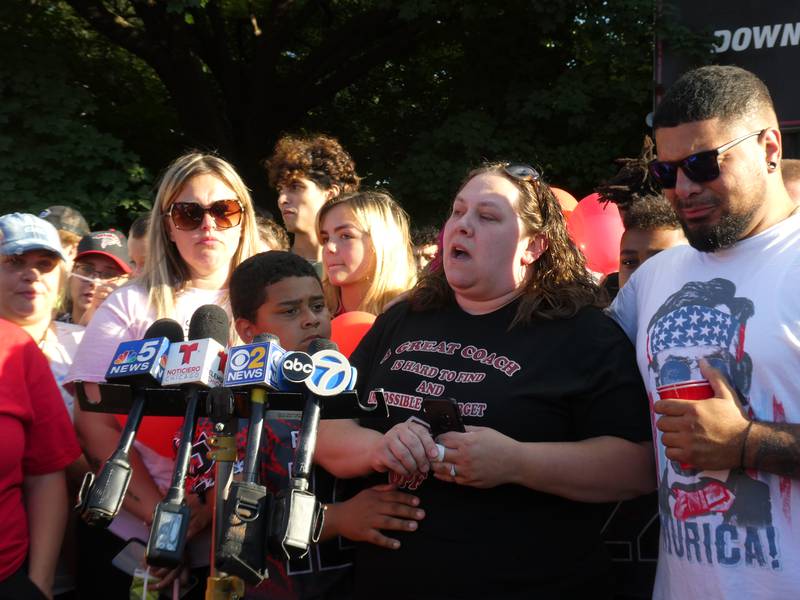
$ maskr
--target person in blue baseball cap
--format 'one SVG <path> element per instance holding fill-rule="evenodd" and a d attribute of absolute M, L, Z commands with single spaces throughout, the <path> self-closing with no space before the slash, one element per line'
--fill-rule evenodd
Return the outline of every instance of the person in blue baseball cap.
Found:
<path fill-rule="evenodd" d="M 45 355 L 65 408 L 50 405 L 47 410 L 60 412 L 58 432 L 48 434 L 48 439 L 68 440 L 69 453 L 57 460 L 58 469 L 66 467 L 68 479 L 73 481 L 89 467 L 81 455 L 68 416 L 72 414 L 73 397 L 62 385 L 83 334 L 83 326 L 55 322 L 54 315 L 67 276 L 66 257 L 56 228 L 44 219 L 26 213 L 12 213 L 0 216 L 0 317 L 22 328 Z M 56 564 L 64 525 L 63 520 L 53 521 L 49 518 L 56 514 L 65 519 L 67 512 L 67 495 L 58 490 L 52 491 L 45 490 L 49 513 L 52 509 L 53 515 L 37 515 L 36 519 L 44 519 L 47 542 L 35 551 L 47 553 L 47 578 L 34 581 L 43 590 L 56 595 L 70 590 L 74 586 L 65 563 Z M 0 597 L 30 598 L 16 589 L 9 595 L 3 595 L 4 588 L 0 587 Z M 34 404 L 39 420 L 51 418 Z M 38 439 L 37 444 L 47 446 L 48 442 Z M 32 545 L 41 544 L 41 539 L 35 543 L 31 535 Z M 33 567 L 32 553 L 28 563 Z M 31 579 L 35 580 L 36 574 L 31 571 Z"/>
<path fill-rule="evenodd" d="M 0 316 L 20 325 L 38 342 L 43 339 L 49 324 L 51 314 L 57 302 L 62 281 L 65 257 L 57 231 L 51 224 L 31 214 L 12 213 L 0 217 Z"/>
<path fill-rule="evenodd" d="M 58 232 L 52 224 L 41 218 L 25 213 L 11 213 L 0 216 L 0 317 L 8 320 L 23 328 L 36 342 L 48 358 L 68 412 L 72 415 L 73 397 L 62 386 L 83 333 L 83 327 L 55 321 L 55 315 L 68 275 L 66 254 L 62 248 Z"/>
<path fill-rule="evenodd" d="M 15 255 L 20 255 L 31 250 L 44 250 L 55 254 L 62 260 L 66 259 L 56 228 L 48 222 L 31 214 L 16 212 L 0 216 L 0 255 L 4 256 Z"/>

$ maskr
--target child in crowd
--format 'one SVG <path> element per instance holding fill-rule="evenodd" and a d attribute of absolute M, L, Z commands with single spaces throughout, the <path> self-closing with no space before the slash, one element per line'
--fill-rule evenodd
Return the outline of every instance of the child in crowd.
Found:
<path fill-rule="evenodd" d="M 273 154 L 266 164 L 270 183 L 278 192 L 278 203 L 286 229 L 293 235 L 291 251 L 318 265 L 321 257 L 321 246 L 318 241 L 315 228 L 317 213 L 322 205 L 341 194 L 356 191 L 361 180 L 356 174 L 354 161 L 336 139 L 323 135 L 312 135 L 307 137 L 284 136 L 277 143 Z"/>
<path fill-rule="evenodd" d="M 150 213 L 145 213 L 136 218 L 131 225 L 128 233 L 127 248 L 133 270 L 132 276 L 136 277 L 141 273 L 144 267 L 148 251 L 147 236 L 150 220 Z"/>
<path fill-rule="evenodd" d="M 286 230 L 271 218 L 257 215 L 256 219 L 258 230 L 260 247 L 261 251 L 278 250 L 288 251 L 290 247 L 289 240 Z"/>
<path fill-rule="evenodd" d="M 68 206 L 59 205 L 55 205 L 47 208 L 40 212 L 39 217 L 49 222 L 57 229 L 64 253 L 67 267 L 71 267 L 71 263 L 76 254 L 78 244 L 82 237 L 86 235 L 91 231 L 86 220 L 78 210 Z"/>
<path fill-rule="evenodd" d="M 640 265 L 659 252 L 676 245 L 686 243 L 679 221 L 672 207 L 648 172 L 648 163 L 654 159 L 654 147 L 651 139 L 646 135 L 639 158 L 620 158 L 615 161 L 621 167 L 616 175 L 596 188 L 602 199 L 617 204 L 625 229 L 620 242 L 619 272 L 608 275 L 602 283 L 612 300 Z"/>
<path fill-rule="evenodd" d="M 108 296 L 112 292 L 125 282 L 132 271 L 126 238 L 123 233 L 113 230 L 93 232 L 83 237 L 78 246 L 71 272 L 68 290 L 67 311 L 59 320 L 86 326 L 96 310 Z"/>
<path fill-rule="evenodd" d="M 383 311 L 387 303 L 415 285 L 417 270 L 410 241 L 408 218 L 404 210 L 386 193 L 369 191 L 344 196 L 331 201 L 319 210 L 317 230 L 323 249 L 323 261 L 325 268 L 323 283 L 327 304 L 335 315 L 351 311 L 362 311 L 377 315 Z"/>
<path fill-rule="evenodd" d="M 411 233 L 414 257 L 417 265 L 418 271 L 422 271 L 436 258 L 439 248 L 439 233 L 440 229 L 430 225 L 413 229 Z"/>
<path fill-rule="evenodd" d="M 351 552 L 342 536 L 355 541 L 366 541 L 388 548 L 398 548 L 400 543 L 381 532 L 388 530 L 414 531 L 424 514 L 418 507 L 418 499 L 386 485 L 365 489 L 351 499 L 342 502 L 342 491 L 332 475 L 317 467 L 313 473 L 313 491 L 327 507 L 320 545 L 303 559 L 283 563 L 272 557 L 268 560 L 269 579 L 248 592 L 247 598 L 296 599 L 316 597 L 330 599 L 351 598 Z M 237 332 L 245 343 L 250 343 L 258 333 L 273 333 L 286 350 L 306 351 L 314 339 L 331 337 L 331 317 L 325 302 L 321 283 L 313 267 L 298 255 L 274 250 L 251 257 L 236 268 L 230 280 L 230 299 Z M 294 461 L 294 441 L 301 421 L 271 420 L 266 423 L 262 444 L 261 482 L 273 494 L 288 486 L 289 465 Z"/>
<path fill-rule="evenodd" d="M 687 242 L 676 214 L 669 202 L 663 195 L 645 197 L 636 202 L 632 203 L 624 215 L 623 222 L 625 229 L 620 242 L 619 279 L 619 287 L 624 286 L 636 269 L 648 259 L 662 251 L 680 244 L 686 244 Z"/>

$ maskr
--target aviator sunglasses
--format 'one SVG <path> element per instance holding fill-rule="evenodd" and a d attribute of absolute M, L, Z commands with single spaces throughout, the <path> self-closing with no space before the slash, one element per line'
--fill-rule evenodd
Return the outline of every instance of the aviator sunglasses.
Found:
<path fill-rule="evenodd" d="M 243 208 L 238 198 L 228 200 L 218 200 L 206 207 L 194 202 L 176 202 L 171 205 L 169 211 L 165 214 L 170 216 L 175 227 L 180 230 L 194 230 L 200 226 L 206 213 L 210 214 L 214 221 L 217 229 L 222 230 L 237 226 L 241 223 Z"/>
<path fill-rule="evenodd" d="M 664 189 L 673 189 L 676 185 L 678 168 L 682 169 L 685 175 L 692 181 L 696 183 L 705 183 L 713 180 L 720 176 L 719 156 L 745 140 L 762 134 L 768 129 L 763 129 L 759 131 L 752 132 L 737 138 L 717 148 L 693 154 L 679 161 L 663 161 L 655 160 L 649 163 L 648 167 L 650 173 L 656 182 Z"/>

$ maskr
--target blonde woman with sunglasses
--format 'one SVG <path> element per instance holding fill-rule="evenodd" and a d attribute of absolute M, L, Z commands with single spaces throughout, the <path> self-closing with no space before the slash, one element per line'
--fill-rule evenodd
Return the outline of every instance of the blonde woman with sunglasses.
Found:
<path fill-rule="evenodd" d="M 227 291 L 229 276 L 235 265 L 257 252 L 257 232 L 251 197 L 246 186 L 230 164 L 215 155 L 191 153 L 180 157 L 171 164 L 161 178 L 151 215 L 148 233 L 149 257 L 141 277 L 115 291 L 98 309 L 88 327 L 69 376 L 70 381 L 101 382 L 116 346 L 124 340 L 140 339 L 153 321 L 165 317 L 177 320 L 187 334 L 190 317 L 203 304 L 218 304 L 229 310 Z M 148 446 L 137 441 L 130 457 L 133 475 L 121 515 L 108 527 L 113 536 L 102 530 L 84 528 L 87 543 L 104 550 L 92 553 L 92 560 L 101 555 L 111 560 L 131 537 L 146 539 L 155 506 L 162 498 L 171 476 L 173 463 L 166 438 L 177 430 L 180 420 L 145 417 L 137 439 L 151 439 Z M 84 451 L 95 470 L 110 456 L 118 442 L 121 426 L 113 415 L 83 412 L 76 407 L 75 424 Z M 79 585 L 90 597 L 92 589 L 101 597 L 127 597 L 130 579 L 115 569 L 101 567 L 87 558 L 87 572 L 79 568 Z M 191 538 L 206 529 L 211 517 L 210 508 L 194 493 L 187 496 L 192 513 L 188 532 Z"/>
<path fill-rule="evenodd" d="M 390 301 L 413 287 L 416 281 L 416 269 L 410 239 L 408 217 L 401 207 L 386 193 L 367 191 L 343 196 L 327 203 L 320 209 L 317 219 L 317 234 L 323 249 L 324 276 L 323 287 L 329 308 L 334 315 L 352 311 L 362 311 L 377 315 L 381 313 Z"/>

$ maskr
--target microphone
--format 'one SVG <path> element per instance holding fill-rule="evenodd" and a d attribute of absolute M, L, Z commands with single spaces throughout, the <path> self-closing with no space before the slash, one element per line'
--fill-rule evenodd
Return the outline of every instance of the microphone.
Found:
<path fill-rule="evenodd" d="M 132 471 L 128 455 L 143 417 L 146 400 L 146 387 L 160 385 L 170 343 L 183 341 L 183 330 L 177 322 L 171 319 L 159 319 L 149 326 L 142 340 L 127 341 L 119 345 L 106 373 L 107 382 L 129 385 L 132 389 L 133 401 L 116 450 L 106 462 L 96 476 L 91 472 L 86 473 L 80 489 L 76 508 L 87 523 L 106 528 L 119 512 L 130 481 Z"/>
<path fill-rule="evenodd" d="M 280 345 L 278 338 L 271 334 L 260 334 L 255 337 L 252 343 L 231 348 L 228 354 L 228 359 L 225 366 L 224 387 L 248 387 L 252 386 L 274 390 L 283 389 L 276 367 L 281 358 L 286 352 Z"/>
<path fill-rule="evenodd" d="M 251 344 L 231 349 L 230 356 L 226 366 L 225 387 L 250 387 L 250 415 L 248 425 L 248 436 L 245 454 L 243 480 L 231 484 L 225 504 L 223 528 L 220 537 L 221 542 L 216 554 L 216 565 L 223 572 L 240 577 L 249 584 L 257 585 L 267 577 L 265 559 L 266 522 L 269 511 L 269 496 L 265 487 L 258 482 L 258 461 L 268 389 L 276 389 L 277 378 L 271 366 L 275 363 L 270 357 L 278 357 L 282 351 L 277 336 L 265 333 L 256 336 Z"/>
<path fill-rule="evenodd" d="M 288 489 L 280 491 L 275 499 L 268 542 L 269 549 L 275 555 L 288 560 L 305 557 L 311 544 L 318 542 L 324 519 L 324 509 L 313 493 L 308 491 L 323 397 L 331 397 L 354 387 L 356 382 L 356 374 L 346 358 L 339 352 L 336 344 L 328 339 L 313 340 L 309 348 L 312 369 L 309 374 L 303 367 L 304 362 L 300 356 L 292 357 L 287 355 L 282 362 L 281 369 L 283 375 L 293 381 L 290 376 L 305 382 L 305 403 L 293 470 Z M 296 368 L 295 357 L 302 368 Z M 298 356 L 305 353 L 290 353 Z"/>
<path fill-rule="evenodd" d="M 180 385 L 185 394 L 186 408 L 181 438 L 171 485 L 164 499 L 156 506 L 146 551 L 147 564 L 165 567 L 174 567 L 182 562 L 191 512 L 185 501 L 185 481 L 191 455 L 195 425 L 198 411 L 200 389 L 219 386 L 222 382 L 221 366 L 228 337 L 229 321 L 226 313 L 220 306 L 208 304 L 197 308 L 190 321 L 188 341 L 171 345 L 161 385 Z"/>

